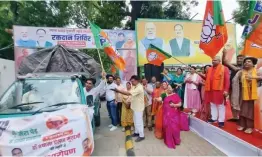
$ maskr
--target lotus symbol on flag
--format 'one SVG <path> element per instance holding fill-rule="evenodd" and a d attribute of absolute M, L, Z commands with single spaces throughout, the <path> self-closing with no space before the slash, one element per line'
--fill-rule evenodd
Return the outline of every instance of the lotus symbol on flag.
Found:
<path fill-rule="evenodd" d="M 157 53 L 155 52 L 150 52 L 148 56 L 147 57 L 148 61 L 152 61 L 157 59 L 158 57 Z"/>
<path fill-rule="evenodd" d="M 205 43 L 209 43 L 212 39 L 212 38 L 216 36 L 216 25 L 214 25 L 213 20 L 213 18 L 209 12 L 208 15 L 204 22 L 203 28 L 202 29 L 201 38 L 201 42 Z"/>

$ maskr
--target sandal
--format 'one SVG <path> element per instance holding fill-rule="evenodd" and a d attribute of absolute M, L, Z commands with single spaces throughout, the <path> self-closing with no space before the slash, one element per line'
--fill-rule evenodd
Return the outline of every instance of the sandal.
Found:
<path fill-rule="evenodd" d="M 236 129 L 239 131 L 243 131 L 244 129 L 245 128 L 240 126 Z"/>
<path fill-rule="evenodd" d="M 249 128 L 244 131 L 246 134 L 251 134 L 253 131 L 253 129 L 251 128 Z"/>

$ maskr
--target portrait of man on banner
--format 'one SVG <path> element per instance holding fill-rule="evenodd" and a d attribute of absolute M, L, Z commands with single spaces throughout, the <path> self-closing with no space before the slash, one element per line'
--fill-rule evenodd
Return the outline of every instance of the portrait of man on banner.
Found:
<path fill-rule="evenodd" d="M 141 52 L 142 57 L 146 58 L 146 51 L 149 47 L 150 44 L 152 44 L 157 47 L 161 49 L 163 49 L 164 45 L 164 43 L 163 39 L 156 37 L 156 33 L 157 29 L 155 24 L 153 22 L 149 22 L 145 24 L 145 36 L 141 41 L 140 39 L 138 47 L 140 54 Z"/>
<path fill-rule="evenodd" d="M 194 46 L 193 45 L 190 40 L 190 39 L 184 37 L 184 28 L 182 24 L 177 24 L 174 26 L 174 30 L 175 38 L 171 39 L 169 42 L 170 50 L 169 48 L 168 52 L 171 52 L 172 56 L 177 57 L 194 56 L 195 54 Z"/>
<path fill-rule="evenodd" d="M 23 47 L 33 48 L 36 47 L 36 41 L 31 39 L 30 39 L 29 35 L 28 30 L 26 27 L 22 27 L 20 31 L 19 38 L 16 42 L 16 46 Z"/>

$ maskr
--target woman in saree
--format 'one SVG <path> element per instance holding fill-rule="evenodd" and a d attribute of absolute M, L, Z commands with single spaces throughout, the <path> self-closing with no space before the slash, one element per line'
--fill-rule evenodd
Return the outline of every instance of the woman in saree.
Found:
<path fill-rule="evenodd" d="M 189 75 L 188 73 L 185 79 L 186 86 L 185 89 L 185 95 L 184 100 L 185 108 L 190 108 L 188 109 L 192 110 L 192 114 L 195 115 L 196 113 L 196 112 L 200 111 L 201 107 L 201 102 L 200 93 L 198 89 L 198 85 L 199 85 L 201 80 L 200 76 L 196 73 L 196 67 L 192 66 L 190 70 L 190 71 Z"/>
<path fill-rule="evenodd" d="M 121 120 L 121 124 L 123 128 L 128 127 L 132 127 L 133 125 L 133 112 L 130 107 L 131 103 L 131 96 L 123 95 L 122 98 L 122 103 L 123 103 L 122 107 Z M 126 90 L 129 91 L 130 91 L 132 86 L 130 82 L 127 82 L 126 85 Z M 124 129 L 121 131 L 125 131 Z"/>
<path fill-rule="evenodd" d="M 238 72 L 235 76 L 232 81 L 232 103 L 236 104 L 240 104 L 239 109 L 240 107 L 239 121 L 239 125 L 237 129 L 239 131 L 243 131 L 248 134 L 252 134 L 254 127 L 254 106 L 255 100 L 259 99 L 258 98 L 258 94 L 257 87 L 258 83 L 257 80 L 261 79 L 257 74 L 256 68 L 254 67 L 257 63 L 257 59 L 252 57 L 246 57 L 243 62 L 243 69 Z"/>
<path fill-rule="evenodd" d="M 175 75 L 174 76 L 173 84 L 175 85 L 175 90 L 178 95 L 179 95 L 182 100 L 184 99 L 184 85 L 183 87 L 184 81 L 184 77 L 182 68 L 178 68 Z"/>
<path fill-rule="evenodd" d="M 201 93 L 202 107 L 200 111 L 200 119 L 204 120 L 202 121 L 207 121 L 209 118 L 210 120 L 211 114 L 210 104 L 208 103 L 206 103 L 205 98 L 205 80 L 204 80 L 206 76 L 207 70 L 212 66 L 208 65 L 206 65 L 205 64 L 203 73 L 201 73 L 198 75 L 202 78 L 200 83 L 201 85 Z"/>
<path fill-rule="evenodd" d="M 174 88 L 170 85 L 168 85 L 168 87 L 165 93 L 164 93 L 156 100 L 164 102 L 163 103 L 163 133 L 164 143 L 168 146 L 166 147 L 175 149 L 177 144 L 178 146 L 181 142 L 180 135 L 180 130 L 181 126 L 180 117 L 181 113 L 180 112 L 181 100 L 178 94 L 174 93 L 173 92 Z"/>
<path fill-rule="evenodd" d="M 155 129 L 154 133 L 156 138 L 161 139 L 163 138 L 163 130 L 162 132 L 163 126 L 162 128 L 163 124 L 163 115 L 162 102 L 160 101 L 158 101 L 158 99 L 161 95 L 163 92 L 164 94 L 167 89 L 168 85 L 168 83 L 163 81 L 162 86 L 157 94 L 158 95 L 154 95 L 154 97 L 153 101 L 156 105 L 157 103 L 157 107 L 152 107 L 156 109 L 155 114 Z"/>

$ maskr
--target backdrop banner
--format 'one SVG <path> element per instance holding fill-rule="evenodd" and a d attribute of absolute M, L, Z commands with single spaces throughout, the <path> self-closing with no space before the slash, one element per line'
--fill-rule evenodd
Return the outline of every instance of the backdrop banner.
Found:
<path fill-rule="evenodd" d="M 199 48 L 200 38 L 202 27 L 202 21 L 183 21 L 167 20 L 145 19 L 138 19 L 136 22 L 137 46 L 138 45 L 137 51 L 138 59 L 138 66 L 142 66 L 148 62 L 146 54 L 146 51 L 150 44 L 154 45 L 175 57 L 184 63 L 189 64 L 211 64 L 211 58 L 204 54 L 204 52 Z M 227 27 L 228 33 L 229 38 L 225 48 L 229 50 L 228 59 L 232 62 L 236 62 L 236 51 L 237 47 L 236 43 L 235 24 L 227 23 Z M 173 58 L 171 58 L 164 61 L 165 65 L 181 64 Z M 221 55 L 222 49 L 219 55 Z"/>
<path fill-rule="evenodd" d="M 95 49 L 96 47 L 93 35 L 90 29 L 66 28 L 39 27 L 19 26 L 13 26 L 14 32 L 15 54 L 16 69 L 17 70 L 23 59 L 33 53 L 35 48 L 46 48 L 53 47 L 57 45 L 63 45 L 70 48 L 83 49 Z M 122 72 L 120 72 L 120 76 L 122 80 L 129 80 L 131 76 L 137 74 L 137 61 L 136 63 L 137 58 L 136 51 L 136 40 L 135 31 L 125 30 L 104 30 L 107 34 L 114 49 L 117 50 L 124 59 L 126 63 L 126 69 Z"/>

